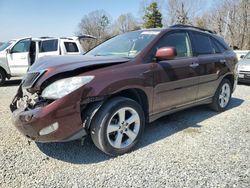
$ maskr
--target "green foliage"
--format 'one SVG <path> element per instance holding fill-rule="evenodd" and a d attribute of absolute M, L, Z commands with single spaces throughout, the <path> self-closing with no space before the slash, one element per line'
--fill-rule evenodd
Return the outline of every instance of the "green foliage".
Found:
<path fill-rule="evenodd" d="M 163 26 L 162 23 L 162 15 L 158 7 L 158 6 L 157 2 L 152 2 L 149 7 L 146 8 L 144 17 L 143 18 L 144 22 L 143 26 L 146 28 L 161 28 Z"/>

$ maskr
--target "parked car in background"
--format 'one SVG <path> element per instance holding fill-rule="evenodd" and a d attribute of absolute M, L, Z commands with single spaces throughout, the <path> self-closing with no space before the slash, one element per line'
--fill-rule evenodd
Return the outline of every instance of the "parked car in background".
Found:
<path fill-rule="evenodd" d="M 243 58 L 244 58 L 244 56 L 250 51 L 248 50 L 234 50 L 234 51 L 236 54 L 239 61 Z"/>
<path fill-rule="evenodd" d="M 5 80 L 17 76 L 22 76 L 26 74 L 28 67 L 34 63 L 37 59 L 44 56 L 59 55 L 83 55 L 85 52 L 80 43 L 80 41 L 86 39 L 90 39 L 88 38 L 94 39 L 95 37 L 88 35 L 85 35 L 77 37 L 62 37 L 58 38 L 54 37 L 29 38 L 24 38 L 13 40 L 3 44 L 0 48 L 0 85 L 4 84 Z"/>
<path fill-rule="evenodd" d="M 30 69 L 18 90 L 16 95 L 9 107 L 13 113 L 13 121 L 18 130 L 28 138 L 40 142 L 59 142 L 80 139 L 89 134 L 97 147 L 107 154 L 115 156 L 131 151 L 143 135 L 145 123 L 153 121 L 168 114 L 191 107 L 203 104 L 209 104 L 216 111 L 224 111 L 229 103 L 237 82 L 237 65 L 238 61 L 236 55 L 229 47 L 222 38 L 210 31 L 190 26 L 176 25 L 166 29 L 140 30 L 119 35 L 105 42 L 93 49 L 83 56 L 61 56 L 39 59 Z"/>
<path fill-rule="evenodd" d="M 15 43 L 16 40 L 10 40 L 10 41 L 2 43 L 0 46 L 0 52 L 4 50 L 14 43 Z"/>
<path fill-rule="evenodd" d="M 250 83 L 250 52 L 249 52 L 240 60 L 238 68 L 239 76 L 238 81 L 244 83 Z"/>

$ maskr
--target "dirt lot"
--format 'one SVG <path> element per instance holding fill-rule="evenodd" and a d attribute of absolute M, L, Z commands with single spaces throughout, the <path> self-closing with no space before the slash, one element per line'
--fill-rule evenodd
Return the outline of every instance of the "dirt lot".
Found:
<path fill-rule="evenodd" d="M 239 85 L 234 94 L 228 110 L 222 113 L 215 113 L 205 106 L 199 107 L 176 113 L 156 121 L 147 127 L 143 138 L 135 151 L 116 158 L 110 158 L 95 148 L 90 139 L 86 140 L 82 147 L 79 141 L 67 143 L 39 144 L 32 141 L 29 146 L 27 139 L 20 134 L 11 123 L 11 115 L 8 107 L 11 100 L 17 89 L 18 81 L 9 81 L 6 86 L 0 88 L 0 187 L 6 188 L 11 187 L 112 187 L 250 187 L 250 86 L 244 85 Z"/>

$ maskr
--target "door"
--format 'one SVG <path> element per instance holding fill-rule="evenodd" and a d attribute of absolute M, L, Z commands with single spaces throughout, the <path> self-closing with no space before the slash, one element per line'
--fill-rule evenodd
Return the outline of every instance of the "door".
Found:
<path fill-rule="evenodd" d="M 190 103 L 195 102 L 198 89 L 198 73 L 197 75 L 198 59 L 195 57 L 193 57 L 192 49 L 188 32 L 182 31 L 177 31 L 172 33 L 166 34 L 160 41 L 156 48 L 167 47 L 175 47 L 177 52 L 177 56 L 175 59 L 171 60 L 157 61 L 157 69 L 154 76 L 155 81 L 154 92 L 155 99 L 154 104 L 154 112 L 158 113 L 180 107 L 186 105 Z"/>
<path fill-rule="evenodd" d="M 205 34 L 200 33 L 196 32 L 193 32 L 192 36 L 195 49 L 195 53 L 199 61 L 198 73 L 199 75 L 199 86 L 197 98 L 199 100 L 207 98 L 213 96 L 217 88 L 218 84 L 218 79 L 222 70 L 226 67 L 225 62 L 225 58 L 220 48 L 211 37 Z"/>
<path fill-rule="evenodd" d="M 18 42 L 12 47 L 7 55 L 8 62 L 10 70 L 12 76 L 21 76 L 25 74 L 26 74 L 29 64 L 30 59 L 29 55 L 31 40 L 31 38 L 25 38 L 27 39 L 23 39 Z"/>

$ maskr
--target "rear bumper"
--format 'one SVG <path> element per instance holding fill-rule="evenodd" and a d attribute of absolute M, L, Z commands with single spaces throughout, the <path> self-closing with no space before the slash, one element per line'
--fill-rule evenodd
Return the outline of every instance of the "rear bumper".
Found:
<path fill-rule="evenodd" d="M 83 126 L 80 110 L 80 98 L 79 93 L 72 93 L 47 105 L 43 107 L 38 107 L 34 109 L 17 109 L 13 112 L 12 119 L 13 123 L 20 132 L 27 137 L 35 141 L 40 142 L 60 142 L 73 140 L 81 138 L 87 134 Z M 40 135 L 39 132 L 44 128 L 53 124 L 58 123 L 58 129 L 46 135 Z M 13 101 L 12 105 L 16 105 L 16 101 Z"/>

